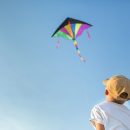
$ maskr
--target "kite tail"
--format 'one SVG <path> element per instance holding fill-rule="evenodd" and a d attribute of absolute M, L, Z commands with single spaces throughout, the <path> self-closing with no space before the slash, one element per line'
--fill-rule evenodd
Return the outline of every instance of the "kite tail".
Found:
<path fill-rule="evenodd" d="M 77 53 L 81 61 L 85 62 L 87 60 L 85 58 L 81 56 L 77 43 L 76 39 L 75 41 L 74 39 L 74 45 L 76 48 Z"/>

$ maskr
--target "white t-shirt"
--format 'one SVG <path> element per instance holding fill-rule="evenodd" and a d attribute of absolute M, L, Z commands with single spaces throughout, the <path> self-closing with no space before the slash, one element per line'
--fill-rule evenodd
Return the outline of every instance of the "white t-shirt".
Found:
<path fill-rule="evenodd" d="M 96 120 L 96 122 L 101 124 L 104 125 L 105 129 L 106 130 L 130 130 L 130 108 L 129 110 L 126 106 L 119 104 L 111 102 L 103 102 L 94 106 L 91 112 L 91 118 L 90 120 L 92 124 L 94 127 L 95 129 L 95 125 L 94 123 Z"/>

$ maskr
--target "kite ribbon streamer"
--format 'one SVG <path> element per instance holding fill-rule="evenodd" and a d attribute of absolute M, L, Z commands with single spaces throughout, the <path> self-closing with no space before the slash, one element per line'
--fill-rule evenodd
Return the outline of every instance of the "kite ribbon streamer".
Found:
<path fill-rule="evenodd" d="M 89 39 L 91 39 L 91 37 L 88 31 L 86 32 Z"/>
<path fill-rule="evenodd" d="M 87 60 L 85 58 L 81 56 L 77 43 L 77 41 L 75 39 L 73 43 L 76 49 L 78 55 L 81 61 L 85 62 Z"/>
<path fill-rule="evenodd" d="M 59 48 L 60 44 L 60 40 L 58 40 L 56 44 L 56 48 Z"/>

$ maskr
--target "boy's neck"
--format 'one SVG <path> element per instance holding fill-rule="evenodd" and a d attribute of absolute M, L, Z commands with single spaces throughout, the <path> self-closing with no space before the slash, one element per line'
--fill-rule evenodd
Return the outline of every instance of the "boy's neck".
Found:
<path fill-rule="evenodd" d="M 113 102 L 119 104 L 124 104 L 125 102 L 126 101 L 121 101 L 114 99 L 111 97 L 107 96 L 106 99 L 108 102 Z"/>

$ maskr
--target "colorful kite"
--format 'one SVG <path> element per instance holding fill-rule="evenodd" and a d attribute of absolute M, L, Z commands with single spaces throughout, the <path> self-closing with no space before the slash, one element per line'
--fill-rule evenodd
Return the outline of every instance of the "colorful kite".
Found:
<path fill-rule="evenodd" d="M 83 33 L 83 31 L 87 29 L 92 26 L 92 25 L 82 21 L 71 18 L 66 18 L 63 22 L 56 30 L 53 34 L 52 37 L 54 36 L 55 37 L 62 37 L 66 39 L 72 40 L 74 45 L 76 48 L 77 53 L 80 58 L 81 61 L 85 61 L 85 58 L 82 57 L 79 50 L 76 39 Z M 89 36 L 90 38 L 90 35 Z"/>

